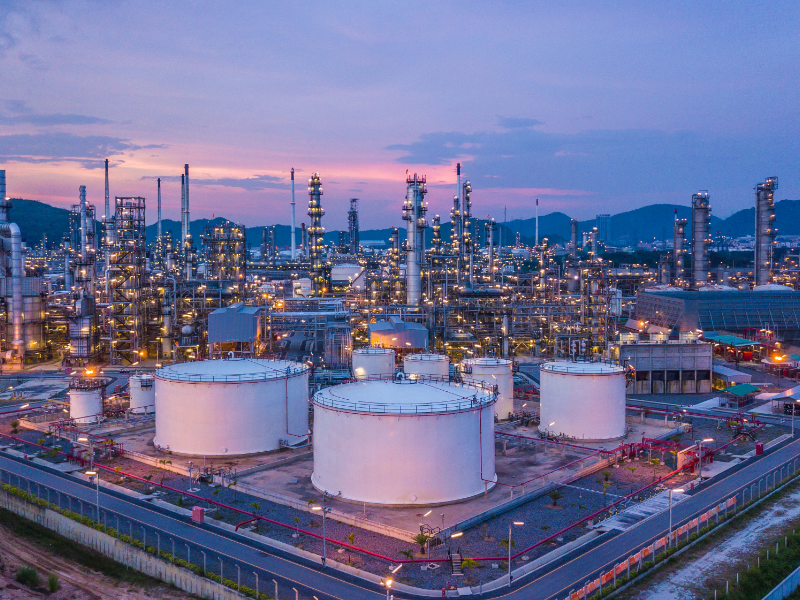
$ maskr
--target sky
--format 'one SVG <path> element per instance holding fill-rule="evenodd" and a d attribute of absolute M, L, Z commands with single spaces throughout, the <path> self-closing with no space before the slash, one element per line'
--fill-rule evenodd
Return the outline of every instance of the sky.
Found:
<path fill-rule="evenodd" d="M 111 196 L 146 196 L 148 223 L 156 219 L 156 178 L 162 177 L 163 217 L 180 218 L 180 172 L 190 163 L 191 218 L 221 216 L 251 226 L 290 222 L 290 168 L 297 169 L 297 222 L 308 221 L 306 181 L 311 172 L 321 173 L 326 229 L 344 228 L 349 199 L 359 197 L 361 229 L 400 226 L 406 172 L 427 175 L 429 214 L 448 220 L 456 185 L 456 162 L 472 185 L 473 214 L 507 220 L 533 217 L 535 199 L 540 198 L 540 215 L 559 210 L 581 220 L 655 203 L 689 204 L 693 192 L 709 190 L 713 214 L 723 218 L 754 203 L 754 186 L 768 176 L 779 176 L 777 199 L 800 198 L 800 2 L 637 1 L 629 2 L 323 2 L 205 1 L 32 2 L 0 2 L 0 168 L 6 168 L 9 196 L 35 199 L 66 207 L 78 201 L 78 186 L 86 184 L 88 200 L 103 207 L 103 160 L 109 158 Z"/>

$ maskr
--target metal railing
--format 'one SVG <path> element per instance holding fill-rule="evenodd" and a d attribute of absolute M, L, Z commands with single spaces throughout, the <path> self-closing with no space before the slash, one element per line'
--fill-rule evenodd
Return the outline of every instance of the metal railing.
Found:
<path fill-rule="evenodd" d="M 461 396 L 449 401 L 441 402 L 409 403 L 360 402 L 347 399 L 336 395 L 333 388 L 326 388 L 316 393 L 311 399 L 314 404 L 322 407 L 353 412 L 377 414 L 435 414 L 447 412 L 467 410 L 489 406 L 496 401 L 498 391 L 496 386 L 477 381 L 470 381 L 452 385 L 457 389 L 462 388 L 472 388 L 476 391 L 470 396 Z M 410 379 L 382 375 L 351 380 L 353 384 L 375 382 L 395 383 L 399 385 L 424 385 L 428 383 L 435 383 L 450 384 L 448 377 L 433 375 L 420 375 Z"/>
<path fill-rule="evenodd" d="M 169 366 L 156 372 L 156 377 L 169 381 L 225 383 L 269 381 L 298 376 L 309 373 L 310 369 L 305 365 L 300 365 L 297 367 L 289 367 L 285 369 L 276 369 L 269 371 L 231 375 L 215 374 L 201 374 L 181 373 L 169 370 Z"/>

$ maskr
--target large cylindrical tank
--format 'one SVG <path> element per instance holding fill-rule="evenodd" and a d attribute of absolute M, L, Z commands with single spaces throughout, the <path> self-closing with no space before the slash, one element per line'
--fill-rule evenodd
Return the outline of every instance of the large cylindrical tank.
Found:
<path fill-rule="evenodd" d="M 155 393 L 154 376 L 147 374 L 137 374 L 129 377 L 130 408 L 130 412 L 137 414 L 153 413 L 155 410 Z"/>
<path fill-rule="evenodd" d="M 585 441 L 602 441 L 623 438 L 626 431 L 625 408 L 625 394 L 626 382 L 623 368 L 609 363 L 589 362 L 554 361 L 542 365 L 540 369 L 540 431 L 566 436 Z"/>
<path fill-rule="evenodd" d="M 69 385 L 70 411 L 70 418 L 79 424 L 97 423 L 100 419 L 103 411 L 102 396 L 102 390 L 105 383 L 96 379 L 74 378 Z"/>
<path fill-rule="evenodd" d="M 407 377 L 412 378 L 419 376 L 426 378 L 432 378 L 438 380 L 449 381 L 449 358 L 445 355 L 429 353 L 418 353 L 404 356 L 404 372 Z"/>
<path fill-rule="evenodd" d="M 154 440 L 156 447 L 178 454 L 204 456 L 238 456 L 276 450 L 283 444 L 295 445 L 306 440 L 308 435 L 308 365 L 291 361 L 252 359 L 227 359 L 181 363 L 161 368 L 155 372 L 156 433 Z"/>
<path fill-rule="evenodd" d="M 395 379 L 379 381 L 363 381 L 326 388 L 314 394 L 314 467 L 312 482 L 317 489 L 348 500 L 373 504 L 398 505 L 432 504 L 462 500 L 482 493 L 496 482 L 494 444 L 494 393 L 484 386 L 419 380 Z"/>
<path fill-rule="evenodd" d="M 365 347 L 353 351 L 352 356 L 352 368 L 353 376 L 358 379 L 389 377 L 393 376 L 395 372 L 395 354 L 394 350 L 389 348 L 369 347 Z"/>
<path fill-rule="evenodd" d="M 482 382 L 489 385 L 498 385 L 498 396 L 495 410 L 500 420 L 507 420 L 510 413 L 514 413 L 513 394 L 513 384 L 512 361 L 501 358 L 486 357 L 482 358 L 468 359 L 463 361 L 463 380 L 469 382 Z"/>

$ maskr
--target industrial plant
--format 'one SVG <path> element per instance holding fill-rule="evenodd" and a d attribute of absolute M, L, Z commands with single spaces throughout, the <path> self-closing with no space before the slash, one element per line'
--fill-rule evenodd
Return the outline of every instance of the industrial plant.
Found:
<path fill-rule="evenodd" d="M 193 519 L 224 526 L 281 548 L 381 577 L 381 584 L 452 590 L 508 585 L 553 557 L 661 512 L 679 486 L 682 498 L 715 477 L 792 439 L 800 368 L 800 284 L 797 249 L 779 245 L 774 195 L 779 178 L 770 176 L 754 186 L 755 222 L 747 261 L 728 261 L 730 244 L 711 229 L 711 192 L 687 193 L 683 216 L 666 217 L 659 243 L 625 242 L 611 215 L 601 213 L 590 227 L 572 218 L 567 238 L 540 236 L 537 199 L 534 236 L 526 239 L 505 220 L 475 217 L 481 194 L 456 164 L 451 214 L 428 215 L 426 176 L 408 172 L 405 196 L 396 200 L 388 243 L 366 239 L 358 224 L 363 199 L 347 198 L 346 231 L 326 235 L 326 197 L 320 172 L 307 177 L 307 218 L 298 215 L 294 168 L 286 198 L 289 241 L 282 244 L 278 219 L 251 240 L 244 224 L 216 220 L 192 237 L 189 164 L 180 171 L 180 235 L 174 239 L 162 222 L 162 179 L 136 197 L 112 197 L 106 160 L 104 205 L 94 206 L 80 185 L 64 240 L 34 247 L 24 243 L 7 190 L 6 171 L 0 171 L 1 272 L 0 337 L 3 376 L 11 381 L 0 446 L 25 457 L 36 445 L 39 458 L 65 472 L 107 468 L 115 484 L 149 501 L 156 497 L 178 511 L 191 501 Z M 150 209 L 156 213 L 155 238 L 145 232 Z M 461 566 L 480 564 L 488 568 L 465 573 Z M 635 262 L 645 249 L 651 261 Z"/>

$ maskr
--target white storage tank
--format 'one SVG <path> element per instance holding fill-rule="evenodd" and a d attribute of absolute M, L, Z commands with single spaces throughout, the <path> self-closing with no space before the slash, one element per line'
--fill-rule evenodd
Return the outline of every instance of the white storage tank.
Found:
<path fill-rule="evenodd" d="M 406 506 L 452 502 L 475 496 L 494 486 L 496 481 L 494 445 L 494 412 L 495 394 L 485 386 L 403 379 L 363 381 L 326 388 L 314 394 L 314 469 L 311 482 L 317 489 L 348 500 L 373 504 Z"/>
<path fill-rule="evenodd" d="M 142 414 L 153 413 L 155 410 L 155 392 L 154 377 L 149 374 L 137 374 L 129 377 L 130 412 L 136 414 Z"/>
<path fill-rule="evenodd" d="M 74 377 L 69 384 L 70 412 L 70 418 L 79 424 L 98 423 L 103 413 L 102 392 L 105 382 L 102 380 L 80 377 Z"/>
<path fill-rule="evenodd" d="M 404 372 L 407 377 L 412 378 L 419 376 L 445 381 L 449 381 L 449 358 L 445 355 L 430 353 L 418 353 L 404 356 Z"/>
<path fill-rule="evenodd" d="M 353 375 L 356 379 L 379 378 L 392 377 L 395 373 L 395 354 L 394 350 L 390 348 L 370 347 L 356 349 L 352 353 L 352 369 Z"/>
<path fill-rule="evenodd" d="M 161 368 L 155 372 L 155 387 L 156 431 L 154 442 L 157 448 L 185 455 L 208 456 L 239 456 L 275 450 L 283 444 L 296 445 L 308 439 L 308 365 L 291 361 L 252 359 L 225 359 L 181 363 Z"/>
<path fill-rule="evenodd" d="M 482 358 L 467 359 L 462 362 L 462 380 L 469 382 L 482 382 L 489 385 L 498 385 L 498 397 L 495 409 L 499 420 L 507 420 L 510 413 L 514 412 L 513 396 L 514 392 L 513 384 L 512 361 L 501 358 L 486 357 Z"/>
<path fill-rule="evenodd" d="M 554 361 L 542 365 L 540 369 L 540 431 L 566 436 L 585 441 L 601 441 L 623 438 L 626 430 L 625 407 L 625 394 L 626 382 L 624 369 L 617 365 L 599 362 Z"/>

